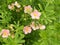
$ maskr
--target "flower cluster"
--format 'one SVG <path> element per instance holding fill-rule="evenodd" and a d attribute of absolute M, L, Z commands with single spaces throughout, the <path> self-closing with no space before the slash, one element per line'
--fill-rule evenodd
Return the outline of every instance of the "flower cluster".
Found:
<path fill-rule="evenodd" d="M 27 13 L 31 15 L 32 19 L 39 19 L 41 15 L 41 11 L 40 13 L 39 11 L 35 9 L 36 10 L 32 11 L 32 7 L 29 5 L 27 6 L 25 6 L 24 9 L 24 13 Z"/>
<path fill-rule="evenodd" d="M 23 30 L 25 34 L 31 33 L 33 29 L 34 30 L 38 30 L 39 29 L 44 30 L 46 28 L 45 25 L 40 24 L 38 25 L 35 24 L 35 22 L 33 22 L 29 25 L 31 26 L 25 26 Z"/>
<path fill-rule="evenodd" d="M 15 9 L 15 7 L 19 8 L 15 11 L 17 11 L 21 6 L 17 1 L 15 2 L 10 5 L 9 3 L 8 8 L 8 9 L 13 10 Z"/>
<path fill-rule="evenodd" d="M 32 19 L 33 20 L 37 20 L 35 19 L 39 20 L 41 15 L 41 11 L 40 13 L 37 9 L 32 10 L 34 9 L 30 6 L 32 5 L 26 5 L 28 6 L 24 6 L 24 13 L 26 13 L 30 15 Z M 29 26 L 25 26 L 23 29 L 23 31 L 26 35 L 27 34 L 32 32 L 32 30 L 37 30 L 39 29 L 44 30 L 46 28 L 45 25 L 39 24 L 37 26 L 35 22 L 32 22 Z M 12 5 L 8 5 L 8 9 L 13 10 L 14 10 L 15 7 L 20 8 L 21 6 L 17 1 L 16 2 L 11 4 Z M 14 29 L 12 27 L 9 28 Z M 20 9 L 16 10 L 19 11 L 19 10 Z M 4 33 L 3 33 L 3 34 L 7 35 Z M 4 37 L 3 35 L 2 37 Z M 6 31 L 6 30 L 5 29 L 5 31 Z"/>
<path fill-rule="evenodd" d="M 33 20 L 38 19 L 36 20 L 40 19 L 41 13 L 42 12 L 40 12 L 36 9 L 32 10 L 34 9 L 30 6 L 32 5 L 26 5 L 28 6 L 24 6 L 24 13 L 26 13 L 30 15 L 32 19 L 35 19 Z M 27 34 L 32 32 L 32 30 L 38 30 L 39 29 L 44 30 L 46 28 L 45 25 L 40 24 L 36 25 L 37 24 L 33 21 L 29 26 L 25 26 L 23 29 L 24 34 Z M 0 35 L 4 38 L 8 38 L 6 37 L 10 36 L 10 32 L 10 30 L 6 29 L 2 29 L 2 32 L 1 30 Z M 21 8 L 21 6 L 17 1 L 15 2 L 10 5 L 8 5 L 8 9 L 13 10 L 14 10 L 15 6 L 16 7 L 19 9 L 17 11 L 19 11 L 20 6 Z M 11 24 L 9 28 L 12 30 L 14 30 L 13 27 L 15 26 Z M 13 38 L 14 38 L 14 34 L 12 35 L 11 36 Z"/>
<path fill-rule="evenodd" d="M 34 11 L 30 5 L 27 6 L 25 6 L 24 9 L 24 13 L 30 14 L 31 18 L 33 19 L 37 19 L 38 20 L 40 18 L 41 14 L 42 13 L 37 10 L 36 8 Z M 35 22 L 33 22 L 29 25 L 31 26 L 25 26 L 23 30 L 25 34 L 31 33 L 32 29 L 35 30 L 39 29 L 44 30 L 45 29 L 45 25 L 40 24 L 38 25 L 35 24 Z"/>

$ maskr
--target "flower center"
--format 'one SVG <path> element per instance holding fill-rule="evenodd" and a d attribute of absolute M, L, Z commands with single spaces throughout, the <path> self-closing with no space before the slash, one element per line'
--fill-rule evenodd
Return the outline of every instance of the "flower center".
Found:
<path fill-rule="evenodd" d="M 38 14 L 34 14 L 35 18 L 37 15 Z"/>
<path fill-rule="evenodd" d="M 26 28 L 26 32 L 28 32 L 28 28 Z"/>
<path fill-rule="evenodd" d="M 5 36 L 8 34 L 5 32 L 2 34 Z"/>

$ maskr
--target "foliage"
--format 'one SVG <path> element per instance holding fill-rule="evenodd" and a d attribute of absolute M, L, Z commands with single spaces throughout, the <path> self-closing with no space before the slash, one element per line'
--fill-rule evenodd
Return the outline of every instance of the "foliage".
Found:
<path fill-rule="evenodd" d="M 60 45 L 60 0 L 0 0 L 0 31 L 2 31 L 2 29 L 9 29 L 12 35 L 13 33 L 15 38 L 13 38 L 10 36 L 7 38 L 2 38 L 0 35 L 0 45 Z M 40 23 L 46 25 L 46 29 L 45 30 L 41 30 L 39 29 L 35 31 L 33 31 L 29 34 L 25 35 L 27 34 L 24 34 L 23 30 L 24 26 L 29 25 L 31 25 L 29 24 L 33 21 L 35 21 Z M 41 16 L 39 20 L 33 20 L 31 19 L 29 14 L 25 14 L 24 11 L 24 6 L 26 6 L 27 5 L 31 5 L 34 11 L 34 9 L 36 9 L 41 12 Z M 21 6 L 21 8 L 19 10 L 21 11 L 17 12 L 16 11 L 17 8 L 13 9 L 15 10 L 10 10 L 8 9 L 8 5 L 14 2 L 17 1 Z M 11 29 L 10 27 L 11 23 L 13 25 Z M 28 16 L 25 16 L 26 15 Z"/>

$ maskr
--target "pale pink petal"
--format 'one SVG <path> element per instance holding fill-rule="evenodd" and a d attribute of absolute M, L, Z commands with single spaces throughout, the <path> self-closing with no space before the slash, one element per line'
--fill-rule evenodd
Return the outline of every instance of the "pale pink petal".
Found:
<path fill-rule="evenodd" d="M 35 23 L 33 21 L 31 25 L 30 25 L 33 30 L 35 30 L 39 29 L 39 26 L 35 25 Z"/>
<path fill-rule="evenodd" d="M 31 27 L 27 26 L 25 26 L 23 30 L 24 33 L 26 34 L 31 33 L 32 30 Z"/>
<path fill-rule="evenodd" d="M 30 13 L 32 12 L 32 7 L 29 5 L 24 7 L 24 12 L 29 14 Z"/>
<path fill-rule="evenodd" d="M 40 25 L 40 29 L 43 30 L 46 28 L 45 25 Z"/>
<path fill-rule="evenodd" d="M 8 5 L 8 9 L 12 9 L 11 5 Z"/>
<path fill-rule="evenodd" d="M 10 36 L 10 31 L 7 29 L 2 29 L 2 33 L 1 31 L 2 34 L 1 34 L 3 38 Z"/>
<path fill-rule="evenodd" d="M 23 32 L 26 34 L 28 34 L 28 32 Z"/>
<path fill-rule="evenodd" d="M 32 29 L 31 31 L 31 26 L 30 29 L 28 32 L 31 33 Z"/>
<path fill-rule="evenodd" d="M 14 5 L 18 8 L 20 8 L 22 6 L 16 1 Z"/>
<path fill-rule="evenodd" d="M 32 19 L 35 19 L 34 15 L 33 17 L 32 15 Z"/>
<path fill-rule="evenodd" d="M 2 35 L 3 38 L 7 38 L 9 36 Z"/>
<path fill-rule="evenodd" d="M 41 13 L 36 10 L 34 10 L 31 14 L 32 19 L 39 19 L 41 14 Z"/>
<path fill-rule="evenodd" d="M 14 8 L 14 4 L 13 3 L 10 5 L 8 5 L 8 9 L 13 10 Z"/>
<path fill-rule="evenodd" d="M 41 17 L 38 16 L 34 18 L 38 19 Z"/>

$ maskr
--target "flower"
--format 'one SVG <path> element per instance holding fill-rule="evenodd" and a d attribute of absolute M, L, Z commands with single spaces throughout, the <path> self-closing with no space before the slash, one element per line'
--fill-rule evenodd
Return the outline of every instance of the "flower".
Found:
<path fill-rule="evenodd" d="M 22 6 L 16 1 L 14 5 L 18 8 L 20 8 Z"/>
<path fill-rule="evenodd" d="M 34 22 L 33 21 L 31 25 L 30 25 L 33 30 L 35 30 L 39 29 L 39 26 L 37 24 L 36 26 Z"/>
<path fill-rule="evenodd" d="M 14 8 L 14 3 L 10 4 L 12 5 L 8 5 L 8 9 L 13 10 Z"/>
<path fill-rule="evenodd" d="M 37 11 L 39 10 L 34 10 L 31 14 L 32 19 L 39 19 L 41 14 L 41 13 Z"/>
<path fill-rule="evenodd" d="M 43 25 L 39 24 L 40 29 L 43 30 L 46 28 L 45 25 Z"/>
<path fill-rule="evenodd" d="M 31 33 L 32 30 L 31 27 L 27 26 L 25 26 L 23 30 L 25 34 Z"/>
<path fill-rule="evenodd" d="M 29 5 L 24 7 L 24 12 L 30 14 L 32 11 L 32 7 Z"/>
<path fill-rule="evenodd" d="M 7 29 L 2 29 L 2 30 L 1 34 L 3 38 L 8 38 L 6 37 L 10 36 L 10 31 Z"/>

